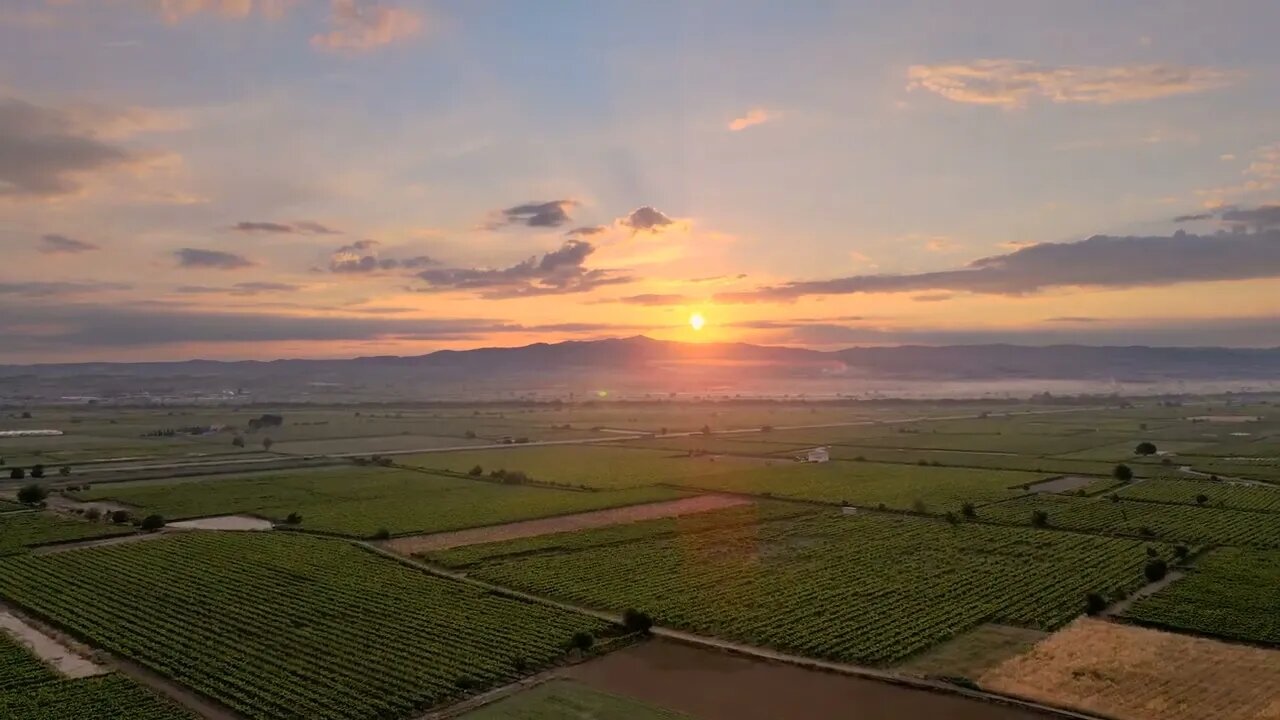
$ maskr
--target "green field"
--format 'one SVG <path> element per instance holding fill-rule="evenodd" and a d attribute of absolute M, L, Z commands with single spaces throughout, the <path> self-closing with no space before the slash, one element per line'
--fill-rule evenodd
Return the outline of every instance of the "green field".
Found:
<path fill-rule="evenodd" d="M 1015 496 L 1024 492 L 1016 487 L 1043 480 L 1045 475 L 1015 471 L 905 465 L 886 463 L 833 462 L 818 464 L 787 462 L 770 467 L 748 466 L 731 472 L 685 479 L 682 484 L 698 488 L 873 507 L 881 504 L 894 509 L 916 509 L 921 502 L 927 512 L 959 511 L 964 502 L 981 503 Z"/>
<path fill-rule="evenodd" d="M 1031 525 L 1033 511 L 1045 511 L 1050 527 L 1090 532 L 1149 537 L 1167 541 L 1201 544 L 1248 545 L 1265 547 L 1280 546 L 1280 514 L 1234 511 L 1211 507 L 1200 507 L 1139 501 L 1113 502 L 1106 497 L 1082 498 L 1067 496 L 1037 495 L 1019 498 L 978 508 L 978 517 L 987 521 L 1020 525 Z"/>
<path fill-rule="evenodd" d="M 1199 500 L 1203 495 L 1205 505 L 1232 509 L 1269 512 L 1280 512 L 1280 488 L 1275 487 L 1188 480 L 1160 479 L 1146 481 L 1128 486 L 1118 492 L 1120 496 L 1127 499 L 1195 505 L 1201 504 Z"/>
<path fill-rule="evenodd" d="M 347 543 L 289 534 L 183 533 L 144 543 L 111 546 L 45 556 L 21 556 L 0 561 L 0 594 L 110 651 L 124 655 L 230 706 L 250 718 L 364 719 L 405 717 L 475 689 L 505 682 L 560 658 L 575 631 L 604 632 L 609 626 L 595 619 L 504 597 L 464 584 L 427 575 Z"/>
<path fill-rule="evenodd" d="M 653 614 L 659 624 L 838 661 L 878 664 L 895 662 L 980 624 L 998 622 L 1041 628 L 1056 628 L 1080 613 L 1086 593 L 1129 589 L 1141 584 L 1146 544 L 1138 541 L 973 524 L 952 525 L 940 520 L 869 513 L 846 516 L 832 511 L 815 511 L 792 517 L 771 516 L 768 510 L 746 507 L 615 529 L 593 530 L 440 552 L 429 557 L 444 564 L 463 565 L 471 576 L 599 608 L 639 607 Z"/>
<path fill-rule="evenodd" d="M 670 451 L 636 449 L 603 445 L 515 447 L 475 451 L 435 453 L 397 457 L 396 462 L 403 465 L 465 473 L 479 465 L 485 473 L 495 470 L 522 471 L 535 480 L 577 486 L 600 488 L 624 488 L 661 483 L 680 483 L 687 478 L 725 472 L 725 466 L 702 458 L 682 457 Z"/>
<path fill-rule="evenodd" d="M 132 720 L 194 720 L 194 716 L 121 675 L 114 674 L 74 679 L 65 678 L 52 670 L 26 649 L 0 631 L 0 717 L 15 720 L 98 720 L 106 718 L 118 718 Z"/>
<path fill-rule="evenodd" d="M 280 521 L 295 512 L 303 516 L 300 528 L 367 538 L 384 528 L 392 534 L 436 532 L 669 499 L 681 496 L 678 491 L 655 486 L 595 492 L 521 485 L 505 485 L 494 482 L 440 476 L 417 471 L 374 467 L 353 467 L 336 469 L 291 471 L 236 478 L 224 477 L 168 483 L 147 482 L 102 484 L 76 494 L 81 500 L 112 500 L 139 507 L 143 513 L 158 513 L 170 520 L 223 514 L 250 513 Z"/>
<path fill-rule="evenodd" d="M 1238 548 L 1219 548 L 1200 559 L 1187 575 L 1151 596 L 1138 600 L 1125 613 L 1126 617 L 1165 628 L 1206 634 L 1250 642 L 1280 644 L 1280 552 Z"/>
<path fill-rule="evenodd" d="M 61 542 L 134 533 L 134 528 L 127 525 L 115 525 L 103 522 L 91 522 L 51 512 L 33 511 L 0 514 L 0 554 L 13 554 L 28 547 Z"/>
<path fill-rule="evenodd" d="M 552 680 L 464 715 L 461 720 L 562 720 L 576 718 L 587 720 L 691 720 L 689 716 L 655 707 L 632 699 L 595 690 L 579 683 L 565 680 Z"/>

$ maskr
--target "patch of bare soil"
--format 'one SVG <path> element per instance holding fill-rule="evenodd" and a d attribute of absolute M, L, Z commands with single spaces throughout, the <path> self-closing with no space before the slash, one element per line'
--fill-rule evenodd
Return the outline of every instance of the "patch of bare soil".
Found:
<path fill-rule="evenodd" d="M 1028 490 L 1033 493 L 1057 493 L 1073 491 L 1084 487 L 1098 480 L 1098 478 L 1092 477 L 1064 475 L 1048 479 L 1028 486 Z"/>
<path fill-rule="evenodd" d="M 905 718 L 927 718 L 931 720 L 1043 720 L 1048 716 L 1028 710 L 881 682 L 766 662 L 656 639 L 564 670 L 563 675 L 596 689 L 625 696 L 707 720 L 901 720 Z"/>
<path fill-rule="evenodd" d="M 81 678 L 107 673 L 108 669 L 95 664 L 21 619 L 6 611 L 0 610 L 0 631 L 10 636 L 58 672 L 68 678 Z"/>
<path fill-rule="evenodd" d="M 223 531 L 266 531 L 274 529 L 271 521 L 247 515 L 223 515 L 186 520 L 168 523 L 166 527 L 181 529 L 193 529 Z"/>
<path fill-rule="evenodd" d="M 1082 617 L 1028 651 L 981 676 L 980 684 L 986 689 L 1127 720 L 1269 720 L 1280 718 L 1280 651 L 1256 648 Z"/>
<path fill-rule="evenodd" d="M 385 543 L 386 547 L 398 553 L 409 555 L 469 545 L 573 531 L 711 511 L 751 503 L 751 500 L 740 497 L 710 494 L 659 502 L 608 509 L 450 532 L 396 538 Z"/>

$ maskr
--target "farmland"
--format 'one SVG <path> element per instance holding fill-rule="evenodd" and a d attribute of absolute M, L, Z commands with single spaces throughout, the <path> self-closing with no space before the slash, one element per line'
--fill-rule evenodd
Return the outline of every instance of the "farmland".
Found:
<path fill-rule="evenodd" d="M 632 720 L 692 720 L 688 716 L 658 708 L 629 698 L 598 691 L 572 681 L 559 680 L 546 683 L 463 716 L 463 720 L 560 720 L 564 718 L 614 718 Z"/>
<path fill-rule="evenodd" d="M 26 649 L 0 631 L 0 717 L 28 720 L 97 720 L 101 718 L 128 718 L 132 720 L 195 720 L 193 716 L 122 676 L 114 674 L 74 679 L 65 678 L 54 672 Z"/>
<path fill-rule="evenodd" d="M 1213 507 L 1203 507 L 1124 500 L 1115 503 L 1106 497 L 1086 498 L 1063 496 L 1038 495 L 1031 497 L 1022 497 L 978 508 L 977 515 L 981 519 L 993 522 L 1023 525 L 1031 525 L 1035 511 L 1046 513 L 1048 525 L 1056 528 L 1161 539 L 1166 541 L 1201 544 L 1250 545 L 1264 547 L 1280 546 L 1280 514 L 1231 511 Z"/>
<path fill-rule="evenodd" d="M 1205 504 L 1214 507 L 1254 511 L 1280 512 L 1280 487 L 1256 486 L 1217 482 L 1160 479 L 1148 481 L 1125 487 L 1117 493 L 1121 498 L 1193 505 Z"/>
<path fill-rule="evenodd" d="M 375 467 L 362 467 L 263 474 L 244 478 L 217 478 L 169 483 L 144 482 L 95 485 L 88 491 L 75 494 L 81 500 L 114 500 L 174 519 L 226 514 L 247 513 L 284 521 L 292 512 L 301 514 L 300 528 L 354 536 L 370 536 L 385 528 L 391 534 L 435 532 L 677 498 L 681 493 L 666 488 L 646 487 L 598 492 L 502 484 L 483 480 L 446 477 L 413 471 Z"/>
<path fill-rule="evenodd" d="M 1242 548 L 1218 548 L 1199 560 L 1186 576 L 1151 596 L 1141 599 L 1128 609 L 1126 618 L 1167 629 L 1184 630 L 1242 641 L 1280 645 L 1280 555 L 1280 551 L 1267 551 Z"/>
<path fill-rule="evenodd" d="M 1055 628 L 1079 614 L 1085 593 L 1128 589 L 1141 583 L 1145 544 L 1132 541 L 872 514 L 849 516 L 822 510 L 789 517 L 769 517 L 767 510 L 738 508 L 679 519 L 462 549 L 430 556 L 439 562 L 465 566 L 471 576 L 600 608 L 642 607 L 666 625 L 833 660 L 877 664 L 899 660 L 983 622 L 997 621 L 1039 628 Z"/>
<path fill-rule="evenodd" d="M 41 557 L 23 556 L 0 561 L 0 594 L 91 641 L 175 679 L 252 718 L 300 717 L 353 719 L 399 717 L 439 704 L 468 690 L 508 680 L 560 658 L 574 632 L 605 632 L 607 625 L 587 617 L 514 600 L 421 573 L 346 543 L 293 535 L 184 533 L 153 542 L 97 548 Z"/>
<path fill-rule="evenodd" d="M 1083 618 L 1018 656 L 983 674 L 978 681 L 983 688 L 1127 720 L 1257 720 L 1274 717 L 1280 692 L 1280 652 Z"/>
<path fill-rule="evenodd" d="M 751 467 L 728 473 L 688 478 L 682 484 L 702 489 L 727 491 L 870 507 L 883 506 L 904 510 L 916 508 L 922 503 L 925 509 L 932 512 L 959 511 L 965 502 L 981 502 L 1013 497 L 1026 491 L 1017 487 L 1042 480 L 1044 475 L 1014 471 L 943 467 L 929 467 L 867 462 L 832 462 L 824 464 L 783 463 L 773 467 Z"/>
<path fill-rule="evenodd" d="M 133 527 L 108 524 L 103 522 L 92 522 L 46 512 L 31 511 L 0 514 L 0 554 L 12 554 L 28 547 L 53 543 L 133 533 Z"/>

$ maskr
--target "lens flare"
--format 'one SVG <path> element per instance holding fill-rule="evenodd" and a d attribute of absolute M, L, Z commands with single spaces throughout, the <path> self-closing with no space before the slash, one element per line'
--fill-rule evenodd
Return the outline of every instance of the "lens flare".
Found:
<path fill-rule="evenodd" d="M 689 323 L 693 330 L 699 331 L 705 326 L 705 319 L 701 313 L 693 313 L 689 319 Z"/>

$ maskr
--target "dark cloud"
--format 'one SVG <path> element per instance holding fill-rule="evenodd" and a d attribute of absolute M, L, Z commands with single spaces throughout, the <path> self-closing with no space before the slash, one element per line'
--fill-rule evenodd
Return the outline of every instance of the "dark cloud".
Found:
<path fill-rule="evenodd" d="M 578 203 L 572 200 L 554 200 L 542 202 L 532 202 L 516 206 L 499 211 L 497 220 L 488 225 L 491 229 L 507 225 L 517 224 L 532 227 L 558 227 L 572 221 L 567 211 Z"/>
<path fill-rule="evenodd" d="M 595 248 L 591 243 L 580 240 L 567 240 L 559 249 L 546 253 L 540 258 L 535 256 L 515 265 L 500 269 L 454 268 L 428 269 L 417 275 L 429 285 L 424 291 L 435 292 L 455 290 L 470 290 L 489 298 L 499 298 L 584 292 L 603 286 L 631 282 L 632 278 L 620 275 L 611 270 L 585 268 L 584 263 Z"/>
<path fill-rule="evenodd" d="M 369 273 L 380 270 L 407 269 L 418 269 L 438 264 L 434 259 L 424 255 L 401 259 L 380 257 L 375 248 L 380 244 L 373 240 L 361 240 L 336 249 L 331 255 L 328 267 L 330 272 L 345 274 Z"/>
<path fill-rule="evenodd" d="M 188 268 L 204 268 L 226 270 L 242 269 L 253 266 L 255 263 L 240 255 L 221 251 L 193 248 L 182 248 L 174 252 L 179 267 Z"/>
<path fill-rule="evenodd" d="M 335 315 L 323 316 L 265 312 L 198 312 L 171 308 L 164 305 L 56 304 L 46 302 L 29 304 L 20 315 L 0 314 L 0 334 L 7 338 L 0 352 L 54 352 L 71 350 L 149 347 L 188 343 L 245 343 L 299 341 L 448 340 L 480 340 L 496 334 L 557 333 L 575 334 L 633 332 L 648 326 L 577 323 L 525 325 L 488 318 L 390 317 Z M 32 325 L 43 326 L 40 332 L 31 332 Z"/>
<path fill-rule="evenodd" d="M 313 221 L 301 221 L 287 224 L 283 223 L 260 221 L 241 221 L 232 226 L 232 230 L 240 232 L 253 233 L 300 234 L 342 234 L 338 231 Z"/>
<path fill-rule="evenodd" d="M 59 234 L 46 234 L 41 237 L 38 248 L 39 252 L 46 254 L 76 254 L 100 249 L 98 245 Z"/>
<path fill-rule="evenodd" d="M 1198 213 L 1194 214 L 1179 215 L 1173 218 L 1173 223 L 1180 223 L 1212 219 L 1216 216 L 1212 213 Z"/>
<path fill-rule="evenodd" d="M 175 292 L 183 294 L 221 294 L 244 295 L 256 295 L 264 293 L 291 292 L 301 290 L 302 286 L 286 283 L 261 281 L 263 282 L 247 282 L 237 283 L 229 287 L 221 287 L 186 285 L 175 288 Z"/>
<path fill-rule="evenodd" d="M 572 229 L 566 232 L 566 235 L 573 236 L 590 236 L 604 232 L 606 228 L 603 226 L 598 225 L 596 226 L 583 226 Z"/>
<path fill-rule="evenodd" d="M 32 297 L 47 297 L 91 294 L 104 291 L 126 290 L 132 287 L 126 284 L 106 282 L 46 281 L 6 282 L 0 281 L 0 295 Z"/>
<path fill-rule="evenodd" d="M 72 194 L 80 188 L 78 174 L 131 162 L 136 158 L 125 148 L 102 141 L 75 125 L 71 116 L 59 110 L 41 107 L 16 99 L 0 99 L 0 197 L 48 197 Z"/>
<path fill-rule="evenodd" d="M 636 230 L 648 230 L 658 227 L 669 225 L 673 223 L 671 219 L 659 211 L 650 206 L 643 206 L 635 210 L 620 221 L 621 224 Z"/>
<path fill-rule="evenodd" d="M 1221 215 L 1221 219 L 1226 222 L 1249 226 L 1261 229 L 1267 229 L 1280 227 L 1280 205 L 1267 205 L 1251 209 L 1231 208 L 1224 210 Z"/>
<path fill-rule="evenodd" d="M 902 275 L 863 275 L 816 281 L 796 281 L 751 291 L 719 294 L 715 299 L 720 302 L 736 303 L 790 301 L 804 296 L 867 293 L 888 293 L 942 290 L 1004 295 L 1022 295 L 1056 287 L 1085 287 L 1118 288 L 1167 285 L 1189 282 L 1280 277 L 1280 232 L 1207 236 L 1192 235 L 1181 231 L 1170 237 L 1122 237 L 1096 236 L 1076 243 L 1044 243 L 1025 247 L 1006 254 L 977 259 L 961 269 Z"/>
<path fill-rule="evenodd" d="M 641 294 L 618 298 L 615 302 L 646 306 L 660 306 L 679 305 L 686 304 L 688 300 L 687 296 L 680 294 Z"/>

